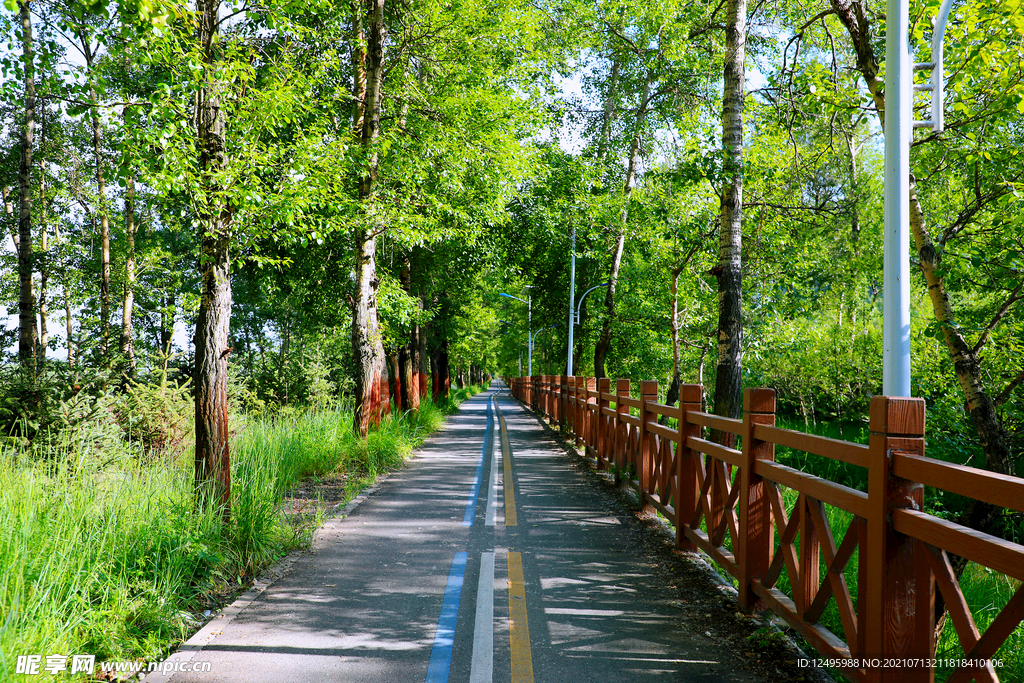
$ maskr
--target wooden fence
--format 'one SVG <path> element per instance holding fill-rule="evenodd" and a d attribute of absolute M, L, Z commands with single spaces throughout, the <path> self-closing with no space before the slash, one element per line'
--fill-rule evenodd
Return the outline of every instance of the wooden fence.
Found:
<path fill-rule="evenodd" d="M 745 610 L 771 608 L 851 681 L 933 681 L 937 662 L 933 658 L 935 595 L 940 591 L 965 655 L 956 665 L 948 683 L 999 681 L 996 651 L 1024 619 L 1024 586 L 1018 585 L 1010 600 L 983 633 L 978 630 L 950 564 L 949 554 L 955 554 L 1020 581 L 1024 579 L 1024 547 L 923 512 L 925 485 L 1005 508 L 1024 512 L 1024 480 L 925 458 L 923 399 L 876 396 L 871 400 L 869 444 L 861 445 L 775 427 L 775 392 L 770 389 L 746 389 L 741 420 L 704 413 L 700 385 L 683 385 L 678 406 L 659 405 L 657 382 L 641 381 L 637 398 L 631 397 L 631 381 L 602 379 L 545 375 L 509 380 L 513 395 L 562 427 L 601 469 L 611 468 L 637 491 L 643 503 L 659 509 L 675 526 L 679 546 L 704 551 L 738 582 L 740 607 Z M 868 494 L 775 462 L 776 444 L 867 469 Z M 826 505 L 853 515 L 839 543 L 829 524 Z M 818 622 L 831 601 L 837 606 L 842 633 L 834 633 Z M 844 570 L 857 551 L 856 590 L 852 594 Z M 735 448 L 710 440 L 709 429 L 725 435 Z"/>

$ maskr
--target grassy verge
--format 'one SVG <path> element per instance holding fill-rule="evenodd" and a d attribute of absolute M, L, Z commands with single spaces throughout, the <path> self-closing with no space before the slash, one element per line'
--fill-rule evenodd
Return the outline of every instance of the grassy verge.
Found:
<path fill-rule="evenodd" d="M 246 419 L 233 445 L 232 520 L 224 524 L 218 515 L 196 512 L 192 503 L 191 457 L 188 452 L 141 456 L 127 444 L 121 458 L 65 447 L 51 457 L 29 457 L 12 447 L 0 452 L 0 680 L 13 680 L 18 655 L 91 654 L 98 660 L 158 660 L 198 628 L 206 615 L 244 588 L 255 574 L 290 551 L 308 545 L 319 516 L 296 518 L 282 513 L 282 504 L 289 490 L 306 477 L 343 472 L 356 484 L 345 491 L 351 496 L 381 473 L 397 467 L 461 400 L 481 389 L 476 387 L 458 391 L 442 407 L 427 401 L 418 413 L 389 418 L 365 440 L 356 439 L 351 432 L 351 414 L 339 411 L 305 413 L 282 419 Z"/>

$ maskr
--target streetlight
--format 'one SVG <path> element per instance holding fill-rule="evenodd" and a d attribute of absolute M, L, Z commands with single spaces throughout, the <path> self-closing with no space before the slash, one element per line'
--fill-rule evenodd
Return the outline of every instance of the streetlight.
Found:
<path fill-rule="evenodd" d="M 572 300 L 570 300 L 570 310 L 568 342 L 568 352 L 567 375 L 573 376 L 573 348 L 574 326 L 580 322 L 581 309 L 583 302 L 589 293 L 601 287 L 609 286 L 610 282 L 605 282 L 592 287 L 586 291 L 580 299 L 579 303 L 574 310 Z"/>
<path fill-rule="evenodd" d="M 886 95 L 885 126 L 883 316 L 883 394 L 891 396 L 911 396 L 910 334 L 909 151 L 914 128 L 923 127 L 942 132 L 944 128 L 943 113 L 943 39 L 953 0 L 943 0 L 933 31 L 930 63 L 912 64 L 909 43 L 909 0 L 887 0 L 886 61 L 885 91 Z M 914 90 L 931 92 L 931 121 L 913 121 L 913 94 Z M 913 86 L 914 70 L 931 70 L 930 84 Z"/>
<path fill-rule="evenodd" d="M 528 376 L 532 376 L 532 295 L 528 295 L 528 299 L 524 300 L 520 298 L 503 292 L 499 292 L 499 296 L 503 296 L 509 298 L 528 304 L 528 341 L 530 342 L 528 345 Z M 532 286 L 527 286 L 524 288 L 532 288 Z"/>

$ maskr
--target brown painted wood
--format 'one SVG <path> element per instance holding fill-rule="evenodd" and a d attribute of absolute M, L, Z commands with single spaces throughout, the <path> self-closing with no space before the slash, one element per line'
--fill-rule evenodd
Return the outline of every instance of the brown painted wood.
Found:
<path fill-rule="evenodd" d="M 806 611 L 811 605 L 820 588 L 820 529 L 815 523 L 810 513 L 811 503 L 806 494 L 801 494 L 797 504 L 801 507 L 801 520 L 799 558 L 800 556 L 800 584 L 794 587 L 794 602 L 798 605 L 800 617 L 806 619 Z"/>
<path fill-rule="evenodd" d="M 706 454 L 709 456 L 727 463 L 733 466 L 738 467 L 743 464 L 743 456 L 742 452 L 702 438 L 691 437 L 687 439 L 687 446 L 692 449 Z"/>
<path fill-rule="evenodd" d="M 832 439 L 767 425 L 759 425 L 755 430 L 755 437 L 762 440 L 820 456 L 842 461 L 856 466 L 867 467 L 868 446 Z"/>
<path fill-rule="evenodd" d="M 893 457 L 893 472 L 897 476 L 930 486 L 1002 507 L 1018 511 L 1024 511 L 1024 478 L 1012 477 L 979 469 L 903 453 L 895 453 Z"/>
<path fill-rule="evenodd" d="M 821 587 L 804 616 L 808 622 L 818 622 L 830 595 L 834 596 L 846 639 L 848 643 L 857 643 L 857 619 L 844 571 L 853 551 L 857 547 L 856 519 L 852 520 L 838 552 L 823 505 L 820 501 L 810 500 L 807 509 L 821 539 L 821 550 L 826 568 L 826 583 Z"/>
<path fill-rule="evenodd" d="M 689 412 L 687 419 L 696 424 L 709 428 L 732 434 L 738 435 L 742 434 L 743 425 L 742 420 L 722 417 L 703 412 Z"/>
<path fill-rule="evenodd" d="M 938 587 L 942 592 L 951 619 L 964 652 L 969 652 L 978 642 L 980 635 L 958 581 L 945 551 L 934 546 L 925 544 L 926 555 Z"/>
<path fill-rule="evenodd" d="M 1024 581 L 1024 546 L 915 510 L 903 509 L 893 511 L 893 528 L 898 532 L 951 552 L 1016 579 Z"/>
<path fill-rule="evenodd" d="M 773 533 L 770 504 L 767 498 L 763 480 L 754 470 L 755 460 L 775 460 L 774 445 L 756 437 L 757 426 L 774 425 L 776 404 L 774 389 L 748 389 L 744 391 L 743 404 L 744 409 L 742 450 L 743 462 L 737 476 L 737 492 L 739 496 L 739 531 L 735 540 L 740 571 L 739 605 L 744 610 L 764 609 L 764 605 L 758 600 L 752 589 L 752 579 L 764 577 L 768 571 L 773 543 Z"/>
<path fill-rule="evenodd" d="M 648 433 L 655 435 L 661 438 L 672 440 L 674 441 L 678 439 L 678 430 L 670 428 L 655 421 L 649 421 L 646 426 Z M 673 408 L 673 412 L 678 413 L 678 408 Z"/>
<path fill-rule="evenodd" d="M 806 494 L 829 505 L 866 517 L 869 509 L 868 495 L 856 490 L 803 472 L 778 463 L 758 460 L 755 464 L 754 471 L 765 478 Z"/>
<path fill-rule="evenodd" d="M 888 521 L 908 508 L 923 508 L 923 485 L 892 476 L 891 455 L 894 450 L 924 453 L 924 403 L 923 399 L 875 396 L 870 405 L 869 472 L 870 505 L 863 516 L 868 520 L 867 547 L 862 547 L 861 563 L 867 562 L 866 585 L 858 589 L 862 599 L 866 600 L 866 656 L 891 658 L 900 661 L 908 657 L 930 657 L 933 619 L 931 612 L 933 590 L 931 574 L 927 562 L 913 539 L 895 532 Z M 883 682 L 923 683 L 932 680 L 931 669 L 923 667 L 882 668 L 879 679 Z"/>

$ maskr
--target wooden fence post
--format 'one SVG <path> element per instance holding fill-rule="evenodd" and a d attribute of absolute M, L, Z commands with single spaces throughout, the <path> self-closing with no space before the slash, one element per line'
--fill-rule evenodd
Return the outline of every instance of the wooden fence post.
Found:
<path fill-rule="evenodd" d="M 689 423 L 687 419 L 687 412 L 701 412 L 703 408 L 703 387 L 699 385 L 680 385 L 678 428 L 676 451 L 676 479 L 677 491 L 674 500 L 677 546 L 683 549 L 696 550 L 697 546 L 686 536 L 685 529 L 690 523 L 697 508 L 700 488 L 698 482 L 697 471 L 700 455 L 687 446 L 687 439 L 692 436 L 698 439 L 701 435 L 701 425 Z"/>
<path fill-rule="evenodd" d="M 568 404 L 568 376 L 559 375 L 560 398 L 559 403 L 559 429 L 563 430 L 567 427 L 569 402 Z"/>
<path fill-rule="evenodd" d="M 597 470 L 605 469 L 605 463 L 610 461 L 608 454 L 608 446 L 610 439 L 614 439 L 614 431 L 606 428 L 609 423 L 604 414 L 604 409 L 608 407 L 610 402 L 604 395 L 611 392 L 610 378 L 597 378 L 597 389 L 600 395 L 598 399 L 598 417 L 596 446 Z"/>
<path fill-rule="evenodd" d="M 575 444 L 577 447 L 585 442 L 585 415 L 584 413 L 587 400 L 586 389 L 586 378 L 582 376 L 575 376 L 575 413 L 573 429 L 575 440 Z"/>
<path fill-rule="evenodd" d="M 640 483 L 640 489 L 639 496 L 642 510 L 652 512 L 654 511 L 653 505 L 649 502 L 649 498 L 653 492 L 653 474 L 655 453 L 653 451 L 653 440 L 648 432 L 647 425 L 648 421 L 656 420 L 654 413 L 649 410 L 648 405 L 657 402 L 658 396 L 658 382 L 654 380 L 646 380 L 641 382 L 640 410 L 638 478 Z"/>
<path fill-rule="evenodd" d="M 892 476 L 892 454 L 897 451 L 924 456 L 925 405 L 923 399 L 875 396 L 870 403 L 869 478 L 868 488 L 870 512 L 867 521 L 866 547 L 861 547 L 860 565 L 867 565 L 863 574 L 866 584 L 858 592 L 858 601 L 865 601 L 863 615 L 858 626 L 865 635 L 863 656 L 885 658 L 898 663 L 905 658 L 931 658 L 934 616 L 934 582 L 922 548 L 912 539 L 892 530 L 891 511 L 896 508 L 923 509 L 923 485 Z M 885 683 L 913 683 L 931 681 L 932 667 L 870 668 L 868 676 Z"/>
<path fill-rule="evenodd" d="M 774 444 L 754 439 L 754 426 L 758 424 L 775 425 L 776 398 L 774 389 L 748 389 L 743 392 L 743 435 L 742 440 L 743 462 L 736 485 L 740 487 L 738 494 L 739 504 L 739 539 L 734 539 L 739 572 L 739 602 L 741 609 L 748 611 L 764 608 L 752 589 L 752 579 L 766 576 L 770 564 L 770 557 L 773 547 L 773 530 L 770 507 L 762 478 L 754 473 L 755 460 L 774 460 Z M 809 572 L 817 579 L 817 563 L 813 563 L 814 570 Z M 808 544 L 802 536 L 801 551 Z"/>
<path fill-rule="evenodd" d="M 584 449 L 586 455 L 588 450 L 595 450 L 597 441 L 596 438 L 596 420 L 594 412 L 597 401 L 596 397 L 591 397 L 590 393 L 596 390 L 596 380 L 594 377 L 584 378 L 584 395 L 585 399 L 584 410 Z"/>
<path fill-rule="evenodd" d="M 575 431 L 575 406 L 576 376 L 566 376 L 565 381 L 566 397 L 565 426 L 567 431 L 567 435 L 571 440 Z"/>
<path fill-rule="evenodd" d="M 612 459 L 616 468 L 615 480 L 616 484 L 621 483 L 621 472 L 625 464 L 625 450 L 628 445 L 625 436 L 624 424 L 620 416 L 624 413 L 628 413 L 628 409 L 621 399 L 630 395 L 630 379 L 618 379 L 616 383 L 616 415 L 613 427 L 614 438 L 613 443 Z"/>

